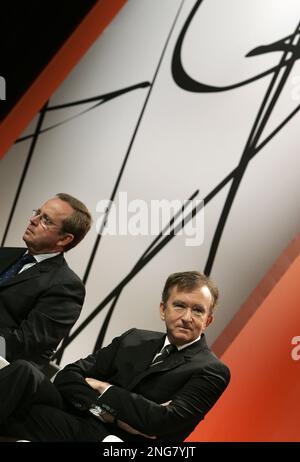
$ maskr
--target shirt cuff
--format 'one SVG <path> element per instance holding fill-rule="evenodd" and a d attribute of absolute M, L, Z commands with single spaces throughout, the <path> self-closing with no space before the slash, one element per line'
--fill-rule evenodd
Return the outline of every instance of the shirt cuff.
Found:
<path fill-rule="evenodd" d="M 103 395 L 110 387 L 112 387 L 111 383 L 110 385 L 107 386 L 102 393 L 99 394 L 99 397 Z"/>

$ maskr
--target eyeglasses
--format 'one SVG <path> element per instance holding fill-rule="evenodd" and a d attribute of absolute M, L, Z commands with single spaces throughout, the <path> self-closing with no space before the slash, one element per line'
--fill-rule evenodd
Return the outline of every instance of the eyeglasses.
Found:
<path fill-rule="evenodd" d="M 52 221 L 46 214 L 42 214 L 40 209 L 34 209 L 33 208 L 32 217 L 38 217 L 39 219 L 39 221 L 43 227 L 43 228 L 48 229 L 52 226 L 56 226 L 55 225 Z"/>

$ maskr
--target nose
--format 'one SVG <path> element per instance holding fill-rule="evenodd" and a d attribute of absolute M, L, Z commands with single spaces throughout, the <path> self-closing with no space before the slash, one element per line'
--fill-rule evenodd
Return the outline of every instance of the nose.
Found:
<path fill-rule="evenodd" d="M 191 322 L 192 320 L 192 312 L 190 308 L 188 306 L 185 310 L 183 316 L 182 314 L 182 319 L 186 322 Z"/>
<path fill-rule="evenodd" d="M 35 226 L 37 226 L 39 224 L 40 216 L 41 215 L 34 215 L 30 217 L 30 223 L 34 225 Z"/>

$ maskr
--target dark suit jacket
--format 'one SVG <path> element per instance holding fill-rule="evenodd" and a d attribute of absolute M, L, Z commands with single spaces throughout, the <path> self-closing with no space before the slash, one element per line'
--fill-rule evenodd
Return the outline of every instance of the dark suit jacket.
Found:
<path fill-rule="evenodd" d="M 39 365 L 46 364 L 62 339 L 69 331 L 79 316 L 85 296 L 85 289 L 80 279 L 68 266 L 62 254 L 55 257 L 45 260 L 24 271 L 5 283 L 0 284 L 0 335 L 6 339 L 6 357 L 9 362 L 20 358 L 29 360 Z M 0 248 L 0 274 L 19 259 L 26 249 L 22 248 Z"/>
<path fill-rule="evenodd" d="M 100 350 L 95 354 L 67 366 L 58 373 L 54 382 L 65 400 L 78 411 L 86 412 L 93 403 L 97 403 L 117 418 L 126 422 L 144 434 L 157 436 L 158 440 L 175 441 L 183 441 L 215 403 L 228 385 L 230 378 L 229 369 L 211 351 L 207 346 L 204 333 L 199 341 L 186 348 L 171 355 L 164 362 L 148 368 L 156 353 L 162 348 L 165 334 L 151 331 L 132 329 L 115 339 L 110 345 Z M 85 382 L 84 377 L 90 377 L 109 382 L 114 385 L 104 392 L 101 396 Z M 116 428 L 108 431 L 124 438 L 124 434 Z M 166 406 L 160 405 L 172 399 L 172 404 Z"/>

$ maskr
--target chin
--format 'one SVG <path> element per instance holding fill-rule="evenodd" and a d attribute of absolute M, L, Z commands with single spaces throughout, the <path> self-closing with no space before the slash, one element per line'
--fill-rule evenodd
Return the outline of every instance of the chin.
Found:
<path fill-rule="evenodd" d="M 25 235 L 27 233 L 25 233 L 23 237 L 23 240 L 27 248 L 29 249 L 31 248 L 32 250 L 32 240 Z"/>
<path fill-rule="evenodd" d="M 180 345 L 180 344 L 183 345 L 183 344 L 191 342 L 193 340 L 192 336 L 188 335 L 183 335 L 185 334 L 179 335 L 181 334 L 177 335 L 174 338 L 177 344 Z"/>
<path fill-rule="evenodd" d="M 30 239 L 28 239 L 28 236 L 26 232 L 25 232 L 22 238 L 26 245 L 27 245 L 28 242 L 30 242 Z"/>
<path fill-rule="evenodd" d="M 179 328 L 177 332 L 177 335 L 180 337 L 191 337 L 192 335 L 192 331 L 187 329 L 181 328 Z"/>

